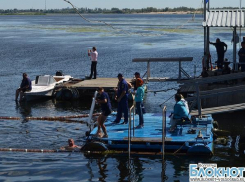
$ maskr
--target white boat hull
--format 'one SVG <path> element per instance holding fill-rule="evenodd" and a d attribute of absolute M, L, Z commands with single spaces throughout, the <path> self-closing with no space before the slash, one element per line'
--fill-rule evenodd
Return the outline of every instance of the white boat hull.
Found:
<path fill-rule="evenodd" d="M 29 92 L 25 92 L 25 100 L 28 101 L 40 99 L 45 98 L 51 98 L 54 90 L 55 86 L 69 80 L 71 78 L 73 78 L 69 75 L 61 76 L 52 76 L 46 75 L 44 76 L 40 76 L 40 80 L 43 79 L 43 80 L 39 82 L 39 81 L 36 80 L 32 81 L 32 90 Z M 50 79 L 52 79 L 52 83 L 48 83 L 50 82 Z M 47 80 L 47 84 L 46 82 Z"/>

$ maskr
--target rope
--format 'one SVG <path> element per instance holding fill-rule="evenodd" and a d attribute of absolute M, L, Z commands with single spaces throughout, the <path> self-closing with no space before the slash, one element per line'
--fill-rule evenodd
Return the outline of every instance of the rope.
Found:
<path fill-rule="evenodd" d="M 168 101 L 173 97 L 175 96 L 175 94 L 173 95 L 164 102 L 163 103 L 159 105 L 160 107 Z"/>
<path fill-rule="evenodd" d="M 110 24 L 103 21 L 98 20 L 96 21 L 92 21 L 83 16 L 79 11 L 70 1 L 66 0 L 63 0 L 68 3 L 69 3 L 80 17 L 86 21 L 90 23 L 101 23 L 117 31 L 121 31 L 125 33 L 126 34 L 132 35 L 149 36 L 163 36 L 165 35 L 173 32 L 184 27 L 187 24 L 192 21 L 192 18 L 191 18 L 184 23 L 182 25 L 178 26 L 171 31 L 163 33 L 151 35 L 147 34 L 139 33 L 132 33 L 128 31 L 122 29 L 116 28 Z M 194 16 L 196 14 L 197 10 L 194 12 Z"/>
<path fill-rule="evenodd" d="M 37 117 L 27 117 L 23 119 L 27 121 L 30 120 L 42 120 L 57 121 L 55 120 L 60 121 L 73 122 L 77 122 L 75 121 L 70 119 L 75 118 L 82 118 L 89 117 L 89 114 L 82 114 L 84 115 L 79 115 L 67 116 L 49 117 L 51 116 Z M 4 116 L 0 117 L 0 119 L 5 120 L 19 120 L 22 118 L 16 117 L 7 117 Z M 101 114 L 99 113 L 95 113 L 91 116 L 98 116 Z M 81 122 L 83 121 L 78 121 Z"/>
<path fill-rule="evenodd" d="M 0 119 L 9 120 L 20 120 L 20 118 L 18 117 L 7 117 L 4 116 L 0 117 Z"/>
<path fill-rule="evenodd" d="M 28 152 L 43 153 L 51 153 L 66 152 L 79 152 L 75 150 L 72 151 L 64 150 L 55 150 L 39 149 L 23 149 L 7 148 L 0 148 L 0 151 L 5 152 Z"/>
<path fill-rule="evenodd" d="M 121 31 L 125 33 L 126 34 L 134 34 L 132 33 L 131 33 L 122 29 L 115 28 L 115 27 L 110 24 L 103 21 L 92 21 L 83 16 L 78 10 L 70 1 L 66 0 L 63 0 L 68 3 L 69 3 L 81 18 L 90 23 L 100 23 L 104 24 L 109 27 L 117 31 Z M 139 34 L 142 36 L 144 36 L 144 35 L 140 33 L 136 33 Z"/>
<path fill-rule="evenodd" d="M 173 153 L 173 155 L 174 155 L 181 150 L 186 143 L 186 141 L 180 148 Z"/>
<path fill-rule="evenodd" d="M 178 88 L 168 88 L 170 89 L 159 90 L 155 91 L 151 90 L 147 90 L 147 92 L 153 92 L 155 96 L 157 92 L 166 92 L 172 90 L 178 90 Z"/>
<path fill-rule="evenodd" d="M 155 91 L 151 90 L 146 91 L 149 92 L 153 92 L 155 93 L 160 92 L 166 92 L 170 90 L 178 90 L 178 88 L 168 88 L 170 89 L 159 90 Z"/>
<path fill-rule="evenodd" d="M 27 117 L 24 119 L 29 120 L 64 120 L 72 118 L 82 118 L 89 117 L 89 114 L 82 114 L 84 115 L 79 115 L 67 116 L 51 117 L 46 117 L 48 116 L 44 117 Z M 96 113 L 91 116 L 99 116 L 100 114 L 101 113 Z"/>

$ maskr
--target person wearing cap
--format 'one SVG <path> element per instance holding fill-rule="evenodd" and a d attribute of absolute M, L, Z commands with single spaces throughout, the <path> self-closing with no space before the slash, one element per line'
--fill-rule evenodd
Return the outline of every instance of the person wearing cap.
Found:
<path fill-rule="evenodd" d="M 97 98 L 96 102 L 101 105 L 101 107 L 102 113 L 99 115 L 98 120 L 98 129 L 96 135 L 98 137 L 108 138 L 108 136 L 105 125 L 104 126 L 105 119 L 106 121 L 107 116 L 111 114 L 111 104 L 110 99 L 108 95 L 101 86 L 100 88 L 99 86 L 98 90 L 99 94 L 98 100 Z M 104 135 L 102 136 L 101 132 L 101 128 L 102 128 Z"/>
<path fill-rule="evenodd" d="M 96 79 L 97 73 L 97 68 L 96 70 L 97 63 L 98 53 L 96 47 L 93 47 L 92 50 L 88 50 L 88 56 L 92 57 L 91 58 L 91 70 L 90 77 L 89 76 L 90 80 L 94 74 L 93 80 L 94 79 Z"/>
<path fill-rule="evenodd" d="M 24 93 L 27 91 L 31 91 L 32 89 L 32 85 L 31 81 L 28 77 L 26 73 L 23 73 L 22 77 L 23 75 L 23 78 L 20 86 L 21 87 L 16 90 L 16 94 L 15 101 L 17 101 L 20 94 L 20 98 L 19 101 L 21 102 L 23 99 Z"/>
<path fill-rule="evenodd" d="M 136 80 L 139 79 L 141 80 L 144 85 L 144 80 L 140 77 L 140 73 L 139 72 L 135 72 L 135 75 L 134 73 Z M 143 102 L 141 104 L 143 114 L 145 114 L 146 113 L 145 108 Z M 136 81 L 134 83 L 134 91 L 136 92 L 137 89 L 139 85 L 138 85 Z M 138 114 L 137 107 L 136 109 L 136 114 Z"/>
<path fill-rule="evenodd" d="M 121 119 L 122 115 L 122 111 L 124 114 L 124 120 L 123 124 L 127 124 L 128 122 L 128 84 L 126 80 L 124 79 L 122 74 L 120 72 L 117 77 L 118 77 L 119 83 L 118 82 L 118 87 L 115 99 L 118 103 L 117 112 L 116 120 L 113 122 L 118 123 L 119 123 Z"/>
<path fill-rule="evenodd" d="M 208 42 L 211 44 L 215 46 L 216 48 L 218 60 L 217 61 L 217 65 L 219 69 L 222 69 L 223 68 L 224 56 L 224 55 L 227 50 L 227 43 L 226 45 L 223 41 L 222 43 L 218 37 L 216 40 L 216 43 Z"/>
<path fill-rule="evenodd" d="M 144 120 L 143 116 L 142 105 L 144 94 L 144 88 L 142 87 L 143 83 L 143 80 L 139 78 L 137 78 L 136 81 L 136 83 L 138 86 L 135 96 L 135 98 L 136 106 L 139 117 L 139 125 L 135 128 L 139 129 L 144 127 Z"/>

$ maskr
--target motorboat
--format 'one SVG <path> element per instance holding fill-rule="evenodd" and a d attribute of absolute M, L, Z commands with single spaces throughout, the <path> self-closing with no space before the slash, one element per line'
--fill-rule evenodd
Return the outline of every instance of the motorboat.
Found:
<path fill-rule="evenodd" d="M 25 100 L 27 101 L 39 99 L 43 98 L 47 98 L 52 97 L 53 91 L 55 87 L 56 86 L 65 82 L 72 78 L 70 75 L 57 75 L 55 76 L 50 75 L 36 76 L 36 79 L 32 81 L 32 90 L 29 92 L 25 92 L 24 97 Z"/>

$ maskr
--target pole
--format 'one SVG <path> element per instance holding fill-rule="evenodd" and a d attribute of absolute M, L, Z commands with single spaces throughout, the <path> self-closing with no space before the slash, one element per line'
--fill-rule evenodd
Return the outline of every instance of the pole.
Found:
<path fill-rule="evenodd" d="M 164 143 L 165 144 L 166 128 L 166 107 L 165 105 L 162 111 L 162 175 L 161 173 L 162 178 L 162 182 L 164 182 L 166 178 L 165 172 L 166 170 L 166 163 L 164 159 L 164 151 L 165 147 Z"/>
<path fill-rule="evenodd" d="M 179 61 L 179 80 L 181 80 L 181 58 Z"/>
<path fill-rule="evenodd" d="M 239 70 L 238 69 L 238 65 L 236 63 L 236 27 L 234 27 L 233 34 L 233 67 L 235 67 L 235 71 Z"/>
<path fill-rule="evenodd" d="M 209 45 L 210 39 L 210 27 L 207 27 L 207 48 L 206 46 L 207 50 L 206 49 L 207 53 L 208 59 L 207 63 L 208 67 L 206 68 L 209 68 L 209 64 L 208 62 L 209 62 L 210 48 L 210 43 Z M 210 10 L 210 0 L 208 2 L 208 13 Z M 206 17 L 205 18 L 206 20 Z"/>
<path fill-rule="evenodd" d="M 203 117 L 202 116 L 201 111 L 201 102 L 200 97 L 199 86 L 197 82 L 196 84 L 196 94 L 197 98 L 198 112 L 199 118 Z"/>
<path fill-rule="evenodd" d="M 207 30 L 205 29 L 207 29 L 205 25 L 204 30 L 204 55 L 205 57 L 206 49 L 207 40 L 207 36 L 206 33 L 207 35 Z M 203 1 L 204 5 L 204 22 L 206 22 L 206 0 Z"/>
<path fill-rule="evenodd" d="M 148 59 L 147 66 L 147 83 L 149 81 L 150 75 L 150 61 Z"/>

